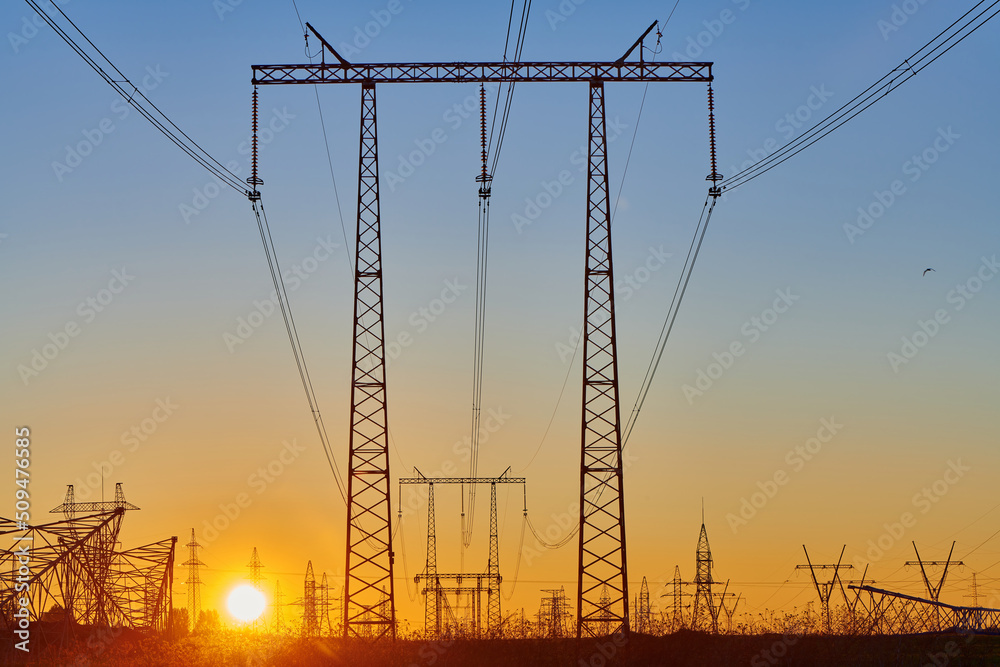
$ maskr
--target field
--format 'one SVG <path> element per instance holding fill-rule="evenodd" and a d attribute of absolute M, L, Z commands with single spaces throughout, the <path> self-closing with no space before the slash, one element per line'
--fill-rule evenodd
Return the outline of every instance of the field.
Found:
<path fill-rule="evenodd" d="M 516 640 L 400 640 L 394 643 L 373 644 L 335 639 L 307 639 L 228 632 L 205 636 L 192 636 L 173 641 L 126 632 L 115 635 L 81 629 L 77 637 L 48 637 L 48 645 L 35 633 L 30 654 L 14 650 L 12 637 L 4 637 L 0 657 L 2 665 L 16 664 L 85 667 L 143 667 L 147 666 L 238 667 L 341 665 L 352 667 L 400 666 L 405 667 L 493 666 L 552 667 L 634 665 L 704 666 L 708 665 L 789 666 L 951 666 L 1000 665 L 1000 636 L 940 634 L 870 637 L 752 635 L 723 636 L 684 632 L 662 637 L 634 636 L 628 641 L 611 639 L 583 641 L 530 639 Z"/>

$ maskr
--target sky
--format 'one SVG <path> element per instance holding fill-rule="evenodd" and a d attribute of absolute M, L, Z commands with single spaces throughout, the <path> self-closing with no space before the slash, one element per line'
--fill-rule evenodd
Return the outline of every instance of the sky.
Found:
<path fill-rule="evenodd" d="M 995 112 L 1000 94 L 989 78 L 1000 55 L 999 25 L 993 21 L 842 129 L 719 201 L 675 327 L 627 448 L 625 501 L 631 595 L 646 576 L 656 607 L 676 564 L 690 582 L 703 508 L 718 580 L 730 580 L 750 618 L 766 609 L 799 610 L 816 597 L 802 563 L 835 563 L 839 554 L 883 588 L 922 594 L 912 543 L 925 559 L 945 560 L 952 541 L 965 566 L 951 570 L 941 600 L 964 605 L 974 573 L 985 595 L 1000 595 L 996 440 L 996 330 L 1000 324 L 999 231 L 989 193 L 997 166 Z M 269 592 L 278 580 L 289 602 L 300 596 L 307 561 L 343 585 L 345 510 L 318 440 L 281 323 L 266 307 L 271 283 L 248 201 L 216 183 L 129 107 L 24 4 L 5 3 L 0 13 L 5 90 L 0 249 L 3 422 L 32 428 L 32 520 L 41 521 L 73 483 L 79 500 L 105 498 L 122 481 L 128 500 L 142 508 L 126 519 L 121 542 L 130 547 L 197 530 L 204 570 L 203 606 L 221 609 L 258 547 Z M 531 523 L 553 542 L 566 536 L 579 482 L 581 359 L 573 353 L 581 323 L 586 193 L 579 159 L 587 138 L 587 86 L 565 83 L 518 86 L 493 185 L 483 396 L 492 431 L 481 447 L 480 475 L 523 474 Z M 471 422 L 479 133 L 474 83 L 378 87 L 384 293 L 392 477 L 469 470 L 462 444 Z M 664 28 L 659 59 L 713 61 L 719 168 L 727 176 L 795 136 L 890 71 L 975 3 L 681 1 Z M 315 91 L 303 86 L 261 87 L 261 187 L 281 264 L 301 270 L 290 297 L 319 401 L 342 470 L 346 468 L 353 286 L 348 251 L 354 240 L 360 90 L 331 84 Z M 613 231 L 621 410 L 631 412 L 707 192 L 708 126 L 704 84 L 607 85 L 610 182 L 617 201 Z M 251 65 L 306 62 L 299 19 L 291 2 L 205 1 L 162 4 L 60 2 L 60 6 L 129 79 L 206 151 L 248 175 Z M 500 61 L 510 5 L 420 0 L 326 3 L 298 0 L 298 13 L 353 62 Z M 541 1 L 532 3 L 522 58 L 539 61 L 617 59 L 653 19 L 665 22 L 673 2 Z M 549 551 L 524 535 L 520 488 L 499 489 L 504 608 L 536 613 L 543 589 L 563 586 L 575 600 L 577 542 Z M 398 613 L 416 629 L 423 621 L 412 577 L 424 567 L 425 506 L 416 499 L 397 532 L 396 585 Z M 444 487 L 437 492 L 439 569 L 459 569 L 459 493 Z M 489 496 L 480 492 L 467 570 L 486 570 Z M 437 130 L 446 137 L 412 169 L 411 155 Z M 185 605 L 184 568 L 176 568 L 174 605 Z M 562 174 L 566 183 L 557 197 L 541 197 Z"/>

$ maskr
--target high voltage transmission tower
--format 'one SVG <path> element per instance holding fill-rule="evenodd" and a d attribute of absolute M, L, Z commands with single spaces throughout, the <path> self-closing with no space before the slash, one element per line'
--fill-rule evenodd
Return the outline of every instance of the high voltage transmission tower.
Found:
<path fill-rule="evenodd" d="M 805 553 L 807 564 L 795 566 L 797 570 L 808 569 L 820 600 L 823 631 L 830 634 L 832 627 L 830 604 L 830 599 L 837 586 L 843 588 L 839 578 L 839 571 L 853 569 L 853 564 L 842 564 L 843 553 L 847 549 L 845 544 L 836 564 L 815 565 L 811 563 L 806 547 L 802 545 Z M 816 570 L 833 570 L 832 578 L 827 582 L 820 582 L 816 575 Z"/>
<path fill-rule="evenodd" d="M 200 589 L 203 583 L 200 577 L 200 567 L 206 565 L 198 559 L 197 550 L 202 546 L 196 540 L 194 527 L 192 528 L 190 542 L 186 545 L 189 550 L 189 558 L 183 565 L 188 567 L 188 576 L 185 582 L 187 589 L 187 606 L 190 626 L 192 630 L 196 627 L 200 613 L 201 605 Z"/>
<path fill-rule="evenodd" d="M 921 558 L 916 546 L 915 542 L 912 542 L 917 559 L 916 561 L 905 561 L 904 566 L 919 566 L 921 570 L 921 574 L 930 599 L 935 602 L 939 602 L 940 594 L 948 574 L 948 570 L 951 565 L 964 566 L 964 562 L 960 561 L 953 561 L 951 558 L 954 550 L 955 542 L 953 541 L 948 557 L 945 561 L 926 561 Z M 936 584 L 932 584 L 928 577 L 926 567 L 943 567 L 940 578 Z"/>
<path fill-rule="evenodd" d="M 635 631 L 639 633 L 648 634 L 652 633 L 652 615 L 649 589 L 645 575 L 641 583 L 639 593 L 635 601 L 636 613 L 636 621 L 634 625 Z"/>
<path fill-rule="evenodd" d="M 661 597 L 671 597 L 671 608 L 669 624 L 670 632 L 676 632 L 685 627 L 683 597 L 691 597 L 691 594 L 683 591 L 683 586 L 692 584 L 694 582 L 684 582 L 681 577 L 679 565 L 675 565 L 674 577 L 669 584 L 670 588 L 668 593 L 664 593 Z"/>
<path fill-rule="evenodd" d="M 250 571 L 248 578 L 255 590 L 262 593 L 262 582 L 264 578 L 261 572 L 263 565 L 259 557 L 257 548 L 254 546 L 251 559 L 247 566 Z M 267 628 L 262 616 L 253 620 L 251 627 L 255 630 L 262 628 Z"/>
<path fill-rule="evenodd" d="M 691 617 L 691 629 L 712 632 L 717 632 L 717 612 L 714 605 L 712 586 L 714 582 L 712 574 L 713 561 L 703 514 L 696 554 L 696 574 L 694 583 L 696 588 Z M 674 578 L 679 577 L 679 571 L 677 571 Z"/>
<path fill-rule="evenodd" d="M 484 591 L 487 595 L 486 636 L 499 637 L 502 621 L 499 558 L 499 544 L 496 497 L 496 484 L 525 484 L 525 477 L 508 477 L 509 468 L 497 477 L 426 477 L 416 469 L 418 477 L 399 479 L 399 485 L 428 485 L 427 554 L 424 573 L 416 575 L 414 579 L 416 583 L 424 582 L 425 608 L 425 632 L 429 636 L 441 636 L 444 624 L 443 611 L 447 594 L 472 595 L 473 604 L 474 636 L 481 636 L 481 597 Z M 491 492 L 489 553 L 486 574 L 454 573 L 439 573 L 437 567 L 436 522 L 434 484 L 470 485 L 489 484 Z M 442 586 L 445 581 L 456 581 L 456 586 Z M 467 579 L 472 585 L 462 586 Z"/>
<path fill-rule="evenodd" d="M 283 630 L 283 619 L 282 610 L 283 604 L 282 600 L 284 596 L 280 587 L 280 581 L 276 581 L 275 584 L 274 600 L 273 604 L 274 610 L 274 630 L 275 634 L 281 634 Z"/>
<path fill-rule="evenodd" d="M 319 621 L 317 615 L 317 604 L 316 595 L 317 587 L 311 560 L 307 562 L 307 568 L 304 581 L 303 600 L 303 610 L 302 633 L 303 637 L 310 637 L 319 635 Z"/>
<path fill-rule="evenodd" d="M 610 632 L 629 632 L 628 592 L 617 358 L 605 109 L 605 82 L 712 82 L 711 63 L 644 62 L 642 41 L 655 26 L 655 21 L 619 60 L 607 62 L 522 62 L 355 64 L 344 59 L 307 23 L 323 46 L 320 64 L 253 65 L 253 114 L 257 116 L 257 85 L 361 84 L 361 112 L 355 277 L 354 340 L 346 529 L 347 533 L 343 627 L 344 636 L 396 637 L 390 504 L 387 402 L 383 316 L 383 274 L 379 196 L 376 91 L 377 84 L 446 82 L 451 83 L 580 82 L 589 85 L 589 120 L 584 318 L 583 413 L 581 441 L 579 550 L 578 554 L 577 635 L 595 636 L 610 627 Z M 250 200 L 259 201 L 256 127 L 254 123 Z M 712 129 L 712 195 L 718 197 L 720 176 L 714 166 L 714 128 Z M 600 596 L 606 587 L 609 599 L 603 605 Z M 638 46 L 639 60 L 627 61 Z"/>

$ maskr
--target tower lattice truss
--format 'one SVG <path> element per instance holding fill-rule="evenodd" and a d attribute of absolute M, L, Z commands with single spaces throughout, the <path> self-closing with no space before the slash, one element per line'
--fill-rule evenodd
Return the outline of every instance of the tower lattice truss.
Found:
<path fill-rule="evenodd" d="M 55 509 L 65 513 L 64 519 L 40 525 L 21 527 L 12 519 L 0 518 L 0 539 L 15 546 L 0 553 L 0 624 L 9 630 L 17 627 L 21 598 L 28 598 L 29 622 L 49 622 L 160 631 L 167 629 L 172 602 L 172 584 L 176 536 L 121 552 L 115 548 L 126 509 L 138 509 L 122 501 L 111 503 L 75 503 L 73 507 L 61 506 Z M 18 570 L 25 559 L 29 564 L 27 580 Z M 31 545 L 27 560 L 22 545 Z M 80 510 L 91 512 L 76 517 Z"/>

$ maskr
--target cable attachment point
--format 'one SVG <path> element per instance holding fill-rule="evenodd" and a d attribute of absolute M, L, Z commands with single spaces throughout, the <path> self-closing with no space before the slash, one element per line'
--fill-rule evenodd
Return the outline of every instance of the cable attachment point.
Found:
<path fill-rule="evenodd" d="M 723 176 L 718 172 L 717 164 L 714 107 L 714 94 L 710 81 L 708 87 L 709 128 L 711 173 L 705 178 L 713 184 L 708 193 L 715 198 L 721 195 L 721 188 L 718 187 L 718 182 L 722 180 Z"/>

